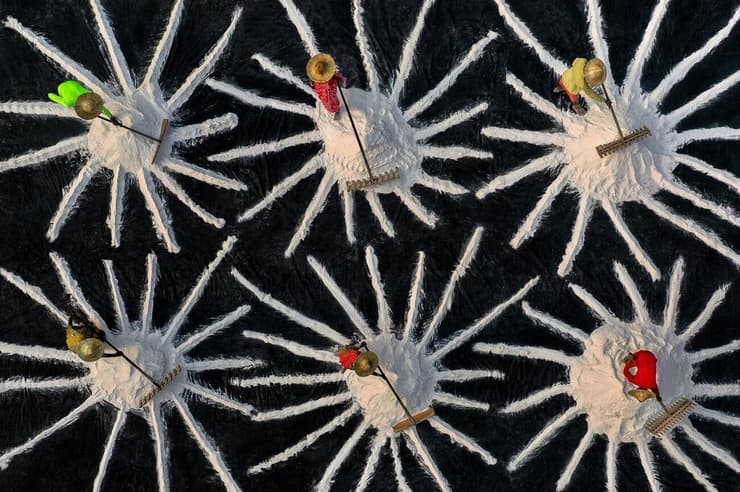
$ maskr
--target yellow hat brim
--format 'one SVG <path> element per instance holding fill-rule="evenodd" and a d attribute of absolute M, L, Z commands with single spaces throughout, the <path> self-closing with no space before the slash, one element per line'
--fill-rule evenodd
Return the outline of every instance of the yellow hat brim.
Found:
<path fill-rule="evenodd" d="M 306 67 L 307 75 L 313 82 L 322 83 L 327 82 L 333 78 L 336 72 L 336 62 L 330 54 L 321 53 L 312 57 L 308 62 Z"/>

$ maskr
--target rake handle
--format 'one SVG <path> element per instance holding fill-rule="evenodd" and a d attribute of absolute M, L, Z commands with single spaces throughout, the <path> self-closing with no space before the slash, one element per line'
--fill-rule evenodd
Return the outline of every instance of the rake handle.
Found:
<path fill-rule="evenodd" d="M 349 119 L 357 142 L 368 174 L 371 179 L 374 179 L 368 160 L 357 129 L 348 104 L 343 92 L 341 84 L 341 81 L 337 81 L 337 86 L 344 105 L 346 107 Z"/>
<path fill-rule="evenodd" d="M 113 124 L 115 126 L 121 127 L 139 135 L 154 141 L 161 143 L 161 140 L 130 127 L 125 125 L 116 119 L 109 119 L 99 115 L 98 118 Z"/>
<path fill-rule="evenodd" d="M 604 84 L 601 85 L 601 86 L 604 93 L 607 104 L 612 116 L 618 131 L 620 138 L 624 138 L 624 136 L 620 126 L 614 110 Z"/>
<path fill-rule="evenodd" d="M 406 414 L 415 426 L 417 422 L 404 403 L 389 380 L 380 366 L 378 366 L 378 370 L 380 373 L 380 377 L 385 380 L 385 381 L 389 387 Z"/>
<path fill-rule="evenodd" d="M 161 390 L 160 384 L 158 383 L 132 360 L 123 352 L 116 347 L 109 341 L 105 339 L 105 342 L 112 348 L 121 356 L 150 381 L 156 388 Z"/>

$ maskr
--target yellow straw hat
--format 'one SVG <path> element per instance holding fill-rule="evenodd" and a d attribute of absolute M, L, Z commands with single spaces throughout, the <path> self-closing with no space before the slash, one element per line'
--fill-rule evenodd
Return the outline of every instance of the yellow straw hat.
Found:
<path fill-rule="evenodd" d="M 320 83 L 325 83 L 332 79 L 336 72 L 336 62 L 330 54 L 321 53 L 312 57 L 307 64 L 306 69 L 308 76 L 313 82 Z"/>
<path fill-rule="evenodd" d="M 596 58 L 592 58 L 584 65 L 584 78 L 590 87 L 596 87 L 604 83 L 607 73 L 606 67 L 602 60 Z"/>

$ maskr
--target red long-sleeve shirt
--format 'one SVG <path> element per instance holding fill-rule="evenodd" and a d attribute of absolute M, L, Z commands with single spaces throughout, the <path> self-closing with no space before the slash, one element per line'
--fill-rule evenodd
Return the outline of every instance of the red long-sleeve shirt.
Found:
<path fill-rule="evenodd" d="M 338 113 L 340 110 L 340 103 L 337 94 L 338 89 L 336 84 L 339 82 L 344 86 L 346 86 L 346 78 L 338 71 L 336 71 L 334 77 L 327 82 L 323 83 L 314 82 L 313 87 L 318 97 L 322 102 L 329 113 Z"/>
<path fill-rule="evenodd" d="M 634 359 L 626 363 L 623 370 L 624 375 L 626 379 L 640 388 L 652 390 L 658 397 L 659 395 L 657 380 L 657 357 L 650 351 L 641 350 L 632 354 Z M 630 369 L 634 367 L 638 370 L 634 375 L 630 373 Z"/>

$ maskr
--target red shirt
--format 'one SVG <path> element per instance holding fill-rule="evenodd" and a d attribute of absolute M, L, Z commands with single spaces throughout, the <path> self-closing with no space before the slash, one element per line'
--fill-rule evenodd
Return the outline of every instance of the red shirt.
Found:
<path fill-rule="evenodd" d="M 327 82 L 323 83 L 313 82 L 313 87 L 318 97 L 322 102 L 329 113 L 338 113 L 340 110 L 340 106 L 339 99 L 337 95 L 338 90 L 337 86 L 338 80 L 344 87 L 346 84 L 346 78 L 338 71 L 336 71 L 334 77 Z"/>
<path fill-rule="evenodd" d="M 625 364 L 623 372 L 625 377 L 632 383 L 643 389 L 651 389 L 659 397 L 657 381 L 657 359 L 653 353 L 649 351 L 642 350 L 632 354 L 635 358 Z M 634 375 L 630 373 L 630 369 L 634 367 L 638 370 Z"/>
<path fill-rule="evenodd" d="M 338 352 L 340 364 L 346 369 L 351 369 L 356 360 L 360 354 L 360 350 L 356 349 L 343 349 Z"/>

